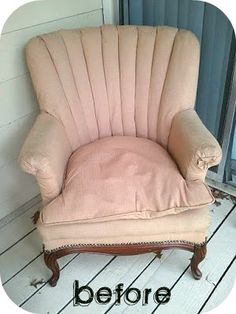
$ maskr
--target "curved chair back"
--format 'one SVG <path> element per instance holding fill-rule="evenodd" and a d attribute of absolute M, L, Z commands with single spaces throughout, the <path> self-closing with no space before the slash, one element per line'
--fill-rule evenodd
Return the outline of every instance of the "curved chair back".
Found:
<path fill-rule="evenodd" d="M 68 30 L 62 30 L 33 38 L 28 44 L 26 52 L 27 60 L 34 86 L 41 110 L 49 113 L 62 122 L 74 150 L 80 146 L 106 136 L 117 135 L 135 136 L 148 138 L 166 147 L 172 119 L 177 112 L 194 107 L 197 87 L 199 62 L 199 44 L 195 36 L 189 31 L 168 27 L 128 26 L 119 26 L 103 25 L 105 26 Z"/>

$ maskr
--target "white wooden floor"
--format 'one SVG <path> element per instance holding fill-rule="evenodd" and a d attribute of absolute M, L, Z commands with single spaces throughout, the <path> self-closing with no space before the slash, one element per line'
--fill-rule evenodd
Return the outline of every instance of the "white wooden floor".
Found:
<path fill-rule="evenodd" d="M 169 314 L 176 313 L 193 314 L 208 311 L 222 302 L 232 288 L 236 274 L 236 208 L 232 199 L 223 197 L 217 199 L 217 203 L 211 206 L 212 224 L 209 231 L 208 244 L 208 255 L 200 265 L 204 277 L 199 281 L 193 280 L 189 268 L 189 260 L 193 254 L 179 250 L 164 251 L 161 259 L 153 254 L 125 257 L 118 257 L 102 255 L 78 254 L 59 259 L 61 270 L 61 277 L 56 288 L 51 288 L 47 282 L 50 276 L 50 271 L 44 266 L 41 243 L 31 219 L 31 217 L 41 204 L 36 204 L 26 212 L 0 229 L 0 269 L 1 279 L 6 292 L 13 301 L 22 308 L 34 313 L 93 313 L 154 313 Z M 171 298 L 168 304 L 158 306 L 151 297 L 148 305 L 142 306 L 141 300 L 137 305 L 129 306 L 122 300 L 121 305 L 114 305 L 114 297 L 108 305 L 100 305 L 94 301 L 87 307 L 73 307 L 73 283 L 77 278 L 81 286 L 87 284 L 96 292 L 100 287 L 105 286 L 110 287 L 113 291 L 118 283 L 124 283 L 124 290 L 131 286 L 141 289 L 152 288 L 152 294 L 159 288 L 164 286 L 171 289 Z"/>

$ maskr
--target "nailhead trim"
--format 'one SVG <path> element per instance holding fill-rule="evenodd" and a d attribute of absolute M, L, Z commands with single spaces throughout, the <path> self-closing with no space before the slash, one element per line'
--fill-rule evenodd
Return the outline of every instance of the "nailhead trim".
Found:
<path fill-rule="evenodd" d="M 107 244 L 109 243 L 101 244 L 90 244 L 92 243 L 86 244 L 72 244 L 64 245 L 54 249 L 49 250 L 45 250 L 44 248 L 45 246 L 43 245 L 44 252 L 48 254 L 63 249 L 77 247 L 100 247 L 119 246 L 132 245 L 130 246 L 143 245 L 153 245 L 178 244 L 187 244 L 192 245 L 196 247 L 200 247 L 205 245 L 206 243 L 206 241 L 205 241 L 201 243 L 195 243 L 190 241 L 182 240 L 166 240 L 168 241 L 164 241 L 154 242 L 156 241 L 148 242 L 138 242 L 134 243 L 129 242 L 125 243 L 117 243 Z"/>

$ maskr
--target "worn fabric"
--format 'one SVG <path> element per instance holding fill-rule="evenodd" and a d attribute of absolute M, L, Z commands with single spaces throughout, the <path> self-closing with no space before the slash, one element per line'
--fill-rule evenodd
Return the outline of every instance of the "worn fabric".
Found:
<path fill-rule="evenodd" d="M 18 159 L 23 170 L 31 174 L 35 175 L 39 186 L 43 201 L 45 205 L 50 201 L 59 195 L 61 191 L 67 164 L 69 158 L 72 153 L 72 149 L 65 133 L 64 127 L 52 116 L 42 112 L 37 118 L 22 148 Z"/>
<path fill-rule="evenodd" d="M 71 30 L 63 30 L 39 36 L 30 41 L 26 49 L 27 62 L 41 110 L 46 111 L 62 122 L 74 151 L 80 146 L 100 138 L 115 135 L 137 136 L 151 139 L 166 147 L 172 119 L 177 112 L 185 109 L 194 107 L 197 85 L 199 61 L 199 42 L 191 32 L 170 27 L 128 26 L 118 26 L 106 25 L 99 27 L 94 27 Z"/>
<path fill-rule="evenodd" d="M 218 143 L 211 133 L 205 127 L 194 110 L 190 109 L 176 114 L 173 120 L 168 143 L 168 151 L 177 163 L 184 178 L 189 181 L 198 180 L 204 180 L 208 169 L 213 166 L 219 164 L 222 156 L 222 152 Z"/>
<path fill-rule="evenodd" d="M 41 214 L 43 223 L 61 223 L 75 221 L 99 221 L 119 219 L 142 219 L 155 218 L 184 211 L 193 208 L 203 207 L 213 202 L 214 198 L 205 184 L 201 180 L 187 181 L 182 177 L 176 165 L 167 152 L 159 144 L 147 139 L 122 136 L 102 138 L 80 148 L 74 153 L 69 160 L 62 193 L 42 210 Z"/>
<path fill-rule="evenodd" d="M 169 215 L 161 218 L 145 219 L 131 219 L 89 223 L 77 223 L 73 222 L 61 224 L 45 224 L 39 219 L 37 227 L 46 249 L 49 250 L 57 248 L 64 245 L 79 244 L 109 244 L 134 243 L 158 241 L 189 241 L 195 243 L 200 243 L 204 242 L 210 222 L 210 215 L 207 207 L 203 208 L 193 209 L 181 213 L 177 215 Z"/>
<path fill-rule="evenodd" d="M 196 96 L 199 65 L 199 42 L 191 32 L 170 27 L 128 26 L 105 26 L 58 31 L 38 36 L 30 40 L 26 48 L 27 63 L 41 111 L 22 149 L 19 160 L 23 169 L 37 177 L 44 203 L 37 226 L 47 249 L 57 248 L 63 245 L 85 243 L 96 244 L 178 240 L 191 241 L 197 243 L 203 242 L 206 235 L 209 219 L 205 206 L 215 201 L 204 182 L 207 168 L 220 162 L 221 151 L 218 144 L 204 127 L 193 110 Z"/>

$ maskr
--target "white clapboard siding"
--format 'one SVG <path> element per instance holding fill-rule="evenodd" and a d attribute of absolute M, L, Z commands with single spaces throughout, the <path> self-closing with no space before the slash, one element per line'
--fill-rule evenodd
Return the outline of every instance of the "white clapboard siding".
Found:
<path fill-rule="evenodd" d="M 40 34 L 51 32 L 62 28 L 67 29 L 83 27 L 88 26 L 100 26 L 103 22 L 103 18 L 102 11 L 103 10 L 99 9 L 88 13 L 83 13 L 69 17 L 65 17 L 59 20 L 54 20 L 50 22 L 43 24 L 36 25 L 29 28 L 23 29 L 13 32 L 2 35 L 0 42 L 0 82 L 3 82 L 24 74 L 28 71 L 26 67 L 24 51 L 25 46 L 28 41 L 32 38 Z"/>
<path fill-rule="evenodd" d="M 192 257 L 192 253 L 185 251 L 175 249 L 177 250 L 172 250 L 171 254 L 166 258 L 164 263 L 162 263 L 158 269 L 155 265 L 148 269 L 133 283 L 132 287 L 136 287 L 143 291 L 146 288 L 151 288 L 153 293 L 159 288 L 163 286 L 170 288 L 172 284 L 169 284 L 169 281 L 175 282 L 190 263 L 189 259 Z M 212 216 L 212 221 L 211 226 L 209 232 L 209 237 L 219 225 L 227 214 L 232 209 L 233 205 L 231 201 L 227 200 L 223 200 L 222 204 L 219 208 L 214 205 L 211 205 L 210 208 Z M 114 306 L 108 313 L 120 313 L 124 311 L 127 313 L 143 313 L 144 308 L 141 304 L 141 302 L 136 305 L 128 306 L 124 301 L 120 306 Z M 150 297 L 150 303 L 145 308 L 146 313 L 150 313 L 154 307 L 154 301 Z M 187 274 L 191 280 L 195 281 L 192 277 L 189 270 Z M 106 311 L 112 304 L 108 304 L 105 308 Z M 126 286 L 131 283 L 125 281 Z M 97 308 L 99 310 L 99 304 Z"/>
<path fill-rule="evenodd" d="M 24 141 L 32 126 L 38 113 L 38 109 L 36 112 L 33 112 L 16 120 L 16 121 L 2 128 L 0 128 L 0 168 L 7 164 L 10 161 L 16 159 L 22 146 Z"/>
<path fill-rule="evenodd" d="M 39 191 L 38 185 L 36 183 L 34 178 L 30 178 L 30 176 L 29 174 L 27 180 L 26 177 L 22 180 L 18 180 L 18 184 L 22 186 L 22 191 L 18 192 L 20 193 L 11 194 L 11 189 L 8 195 L 11 195 L 6 200 L 1 202 L 0 205 L 0 210 L 1 208 L 0 215 L 0 219 L 4 218 L 15 210 L 16 210 L 24 204 L 36 196 L 38 196 L 40 192 Z"/>
<path fill-rule="evenodd" d="M 102 4 L 101 0 L 47 0 L 45 1 L 34 1 L 27 3 L 22 6 L 18 8 L 10 15 L 5 24 L 3 28 L 3 33 L 10 32 L 23 28 L 30 27 L 34 25 L 46 23 L 50 22 L 50 21 L 64 18 L 66 16 L 71 16 L 101 8 L 102 8 Z M 34 13 L 37 12 L 37 14 Z"/>
<path fill-rule="evenodd" d="M 33 197 L 39 194 L 39 190 L 34 177 L 28 174 L 23 172 L 20 168 L 16 160 L 14 160 L 1 167 L 0 170 L 0 219 L 2 218 L 20 206 L 25 203 Z"/>
<path fill-rule="evenodd" d="M 23 182 L 28 180 L 32 181 L 28 183 L 32 184 L 35 181 L 33 176 L 30 175 L 26 173 L 21 170 L 17 160 L 15 160 L 11 162 L 0 168 L 0 177 L 2 178 L 0 182 L 0 200 L 3 201 L 7 200 L 10 198 L 15 197 L 13 196 L 20 193 L 24 193 L 24 191 L 22 191 L 22 185 L 25 183 Z M 25 186 L 25 191 L 28 187 L 30 186 Z"/>
<path fill-rule="evenodd" d="M 1 101 L 0 116 L 0 219 L 7 215 L 26 202 L 37 195 L 39 191 L 34 179 L 29 175 L 23 174 L 16 162 L 22 144 L 28 133 L 39 110 L 39 109 L 25 61 L 25 56 L 24 49 L 26 44 L 31 38 L 40 34 L 55 31 L 59 29 L 68 29 L 89 26 L 98 26 L 103 24 L 103 9 L 101 0 L 48 0 L 46 1 L 38 1 L 32 2 L 23 6 L 13 13 L 6 23 L 4 28 L 4 32 L 0 39 L 0 97 Z"/>
<path fill-rule="evenodd" d="M 236 260 L 229 269 L 215 290 L 203 309 L 203 312 L 207 312 L 212 310 L 218 306 L 223 302 L 226 301 L 233 288 L 233 287 L 236 283 Z"/>
<path fill-rule="evenodd" d="M 8 81 L 1 83 L 0 84 L 1 107 L 0 124 L 1 129 L 3 130 L 3 127 L 13 123 L 18 119 L 38 110 L 38 105 L 32 88 L 31 81 L 28 74 L 20 76 Z"/>

